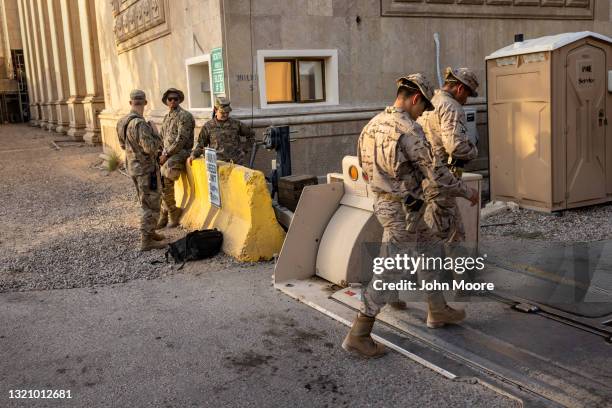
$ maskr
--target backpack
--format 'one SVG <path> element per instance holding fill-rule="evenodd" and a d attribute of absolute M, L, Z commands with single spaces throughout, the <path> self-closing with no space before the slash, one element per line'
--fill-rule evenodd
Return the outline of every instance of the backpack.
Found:
<path fill-rule="evenodd" d="M 209 258 L 219 253 L 222 245 L 223 239 L 222 233 L 216 229 L 208 229 L 190 232 L 184 237 L 172 243 L 170 243 L 165 255 L 167 263 L 169 255 L 173 258 L 174 262 L 177 263 L 183 262 L 179 269 L 182 269 L 186 262 L 192 260 L 196 260 Z"/>

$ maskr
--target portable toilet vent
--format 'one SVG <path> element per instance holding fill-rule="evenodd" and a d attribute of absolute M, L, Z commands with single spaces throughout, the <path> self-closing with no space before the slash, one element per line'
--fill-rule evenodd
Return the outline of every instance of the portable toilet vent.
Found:
<path fill-rule="evenodd" d="M 517 202 L 523 207 L 546 211 L 555 211 L 612 201 L 612 134 L 608 121 L 612 116 L 612 95 L 609 76 L 612 69 L 612 38 L 592 32 L 576 32 L 519 41 L 486 56 L 491 199 Z"/>

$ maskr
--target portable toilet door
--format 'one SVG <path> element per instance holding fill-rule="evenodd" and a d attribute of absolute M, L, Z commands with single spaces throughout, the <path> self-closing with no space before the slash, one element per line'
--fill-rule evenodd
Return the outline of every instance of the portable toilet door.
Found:
<path fill-rule="evenodd" d="M 612 39 L 592 31 L 561 34 L 522 41 L 501 49 L 487 56 L 489 137 L 491 166 L 490 170 L 491 198 L 518 202 L 522 207 L 548 211 L 561 210 L 612 201 L 612 135 L 607 118 L 612 119 L 612 90 L 606 80 L 612 71 Z"/>
<path fill-rule="evenodd" d="M 609 111 L 610 107 L 607 83 L 607 71 L 612 68 L 607 62 L 612 55 L 608 56 L 611 47 L 593 38 L 586 38 L 559 49 L 559 62 L 556 66 L 565 71 L 565 81 L 561 82 L 565 89 L 564 107 L 566 148 L 565 163 L 565 173 L 566 207 L 571 208 L 603 201 L 611 191 L 607 182 L 611 178 L 612 163 L 610 155 L 612 144 L 612 137 L 607 121 L 608 117 L 612 118 Z M 608 159 L 606 155 L 606 147 L 608 147 Z"/>

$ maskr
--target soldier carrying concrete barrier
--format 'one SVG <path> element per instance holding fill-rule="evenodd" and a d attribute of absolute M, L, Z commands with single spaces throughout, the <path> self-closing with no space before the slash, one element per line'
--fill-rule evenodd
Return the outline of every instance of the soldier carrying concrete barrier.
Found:
<path fill-rule="evenodd" d="M 436 160 L 422 130 L 416 119 L 427 109 L 431 109 L 432 87 L 424 75 L 417 73 L 397 79 L 397 96 L 394 104 L 373 118 L 364 128 L 359 138 L 358 147 L 359 162 L 369 181 L 371 188 L 375 195 L 374 212 L 383 228 L 382 246 L 382 256 L 394 256 L 390 251 L 394 248 L 426 239 L 427 229 L 423 222 L 422 182 L 431 185 L 433 189 L 454 196 L 462 196 L 474 203 L 478 203 L 478 193 L 453 176 L 445 165 Z M 379 357 L 385 353 L 384 347 L 374 342 L 370 335 L 376 316 L 385 304 L 390 303 L 399 308 L 406 306 L 398 300 L 397 293 L 374 291 L 372 280 L 364 292 L 363 305 L 342 345 L 345 350 L 367 357 Z M 434 326 L 461 321 L 465 316 L 465 312 L 452 309 L 445 301 L 441 292 L 428 291 L 427 296 L 429 306 L 428 325 Z"/>
<path fill-rule="evenodd" d="M 216 150 L 218 160 L 231 161 L 239 165 L 248 166 L 249 152 L 252 147 L 254 140 L 254 133 L 251 128 L 240 121 L 229 117 L 231 110 L 230 101 L 223 97 L 217 97 L 215 103 L 215 110 L 214 117 L 203 126 L 195 143 L 188 162 L 191 164 L 192 160 L 202 155 L 205 147 L 210 147 Z"/>
<path fill-rule="evenodd" d="M 174 88 L 170 88 L 163 94 L 162 102 L 168 106 L 169 111 L 165 116 L 162 123 L 161 134 L 163 141 L 163 149 L 160 159 L 162 182 L 162 208 L 157 227 L 161 228 L 178 226 L 182 210 L 175 205 L 174 183 L 185 170 L 185 163 L 193 143 L 193 136 L 195 121 L 191 113 L 179 106 L 184 100 L 183 92 Z"/>
<path fill-rule="evenodd" d="M 128 172 L 134 182 L 141 207 L 141 250 L 145 251 L 166 247 L 161 242 L 165 237 L 156 232 L 155 229 L 160 209 L 160 176 L 157 161 L 157 155 L 162 144 L 161 139 L 149 122 L 145 120 L 143 116 L 144 108 L 147 103 L 145 92 L 138 90 L 133 90 L 130 94 L 130 104 L 132 109 L 130 113 L 119 120 L 117 124 L 117 132 L 120 145 L 126 153 L 126 164 Z"/>

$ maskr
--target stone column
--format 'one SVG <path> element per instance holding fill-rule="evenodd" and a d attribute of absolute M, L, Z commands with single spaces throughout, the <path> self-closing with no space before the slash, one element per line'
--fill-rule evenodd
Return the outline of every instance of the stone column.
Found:
<path fill-rule="evenodd" d="M 57 120 L 57 126 L 54 130 L 60 133 L 67 133 L 69 125 L 69 118 L 67 101 L 69 94 L 68 78 L 66 62 L 66 53 L 64 47 L 60 45 L 63 40 L 63 28 L 59 0 L 46 0 L 49 20 L 48 29 L 50 36 L 51 48 L 53 56 L 54 72 L 57 98 L 54 102 L 56 108 Z"/>
<path fill-rule="evenodd" d="M 42 56 L 44 70 L 44 79 L 46 86 L 46 98 L 48 114 L 48 120 L 45 128 L 49 130 L 55 130 L 57 127 L 57 111 L 56 107 L 57 95 L 54 60 L 51 54 L 51 45 L 49 39 L 51 36 L 48 23 L 49 15 L 46 1 L 37 1 L 38 13 L 38 30 L 40 34 L 40 48 Z"/>
<path fill-rule="evenodd" d="M 94 0 L 78 0 L 78 4 L 80 19 L 81 40 L 83 51 L 83 60 L 84 64 L 87 95 L 83 102 L 84 103 L 86 122 L 86 131 L 82 138 L 90 144 L 97 144 L 101 143 L 99 114 L 104 108 L 104 101 L 100 63 L 99 48 L 97 37 L 97 32 Z"/>
<path fill-rule="evenodd" d="M 37 119 L 34 125 L 43 127 L 47 120 L 47 113 L 44 105 L 45 101 L 45 96 L 44 87 L 42 81 L 41 60 L 38 42 L 39 42 L 37 32 L 35 28 L 38 26 L 34 6 L 34 2 L 27 0 L 22 0 L 25 21 L 31 60 L 32 81 L 34 85 L 36 97 L 34 105 Z"/>
<path fill-rule="evenodd" d="M 49 99 L 47 87 L 45 85 L 45 74 L 46 68 L 43 64 L 43 58 L 41 48 L 41 42 L 39 26 L 40 25 L 38 15 L 38 2 L 26 0 L 25 3 L 29 5 L 30 13 L 29 26 L 29 31 L 30 31 L 35 58 L 36 73 L 39 93 L 40 115 L 39 126 L 46 128 L 51 121 L 51 117 L 49 115 Z"/>
<path fill-rule="evenodd" d="M 84 72 L 79 15 L 76 0 L 60 0 L 60 4 L 63 38 L 63 45 L 66 57 L 66 64 L 69 94 L 67 100 L 68 112 L 69 116 L 68 135 L 77 140 L 82 140 L 85 133 L 86 123 L 83 101 L 86 94 L 86 88 Z"/>
<path fill-rule="evenodd" d="M 39 109 L 36 79 L 34 72 L 34 61 L 32 57 L 32 46 L 27 23 L 28 19 L 28 7 L 24 7 L 23 0 L 17 0 L 21 35 L 23 45 L 24 59 L 26 70 L 27 81 L 30 112 L 30 124 L 37 127 L 39 119 Z"/>

